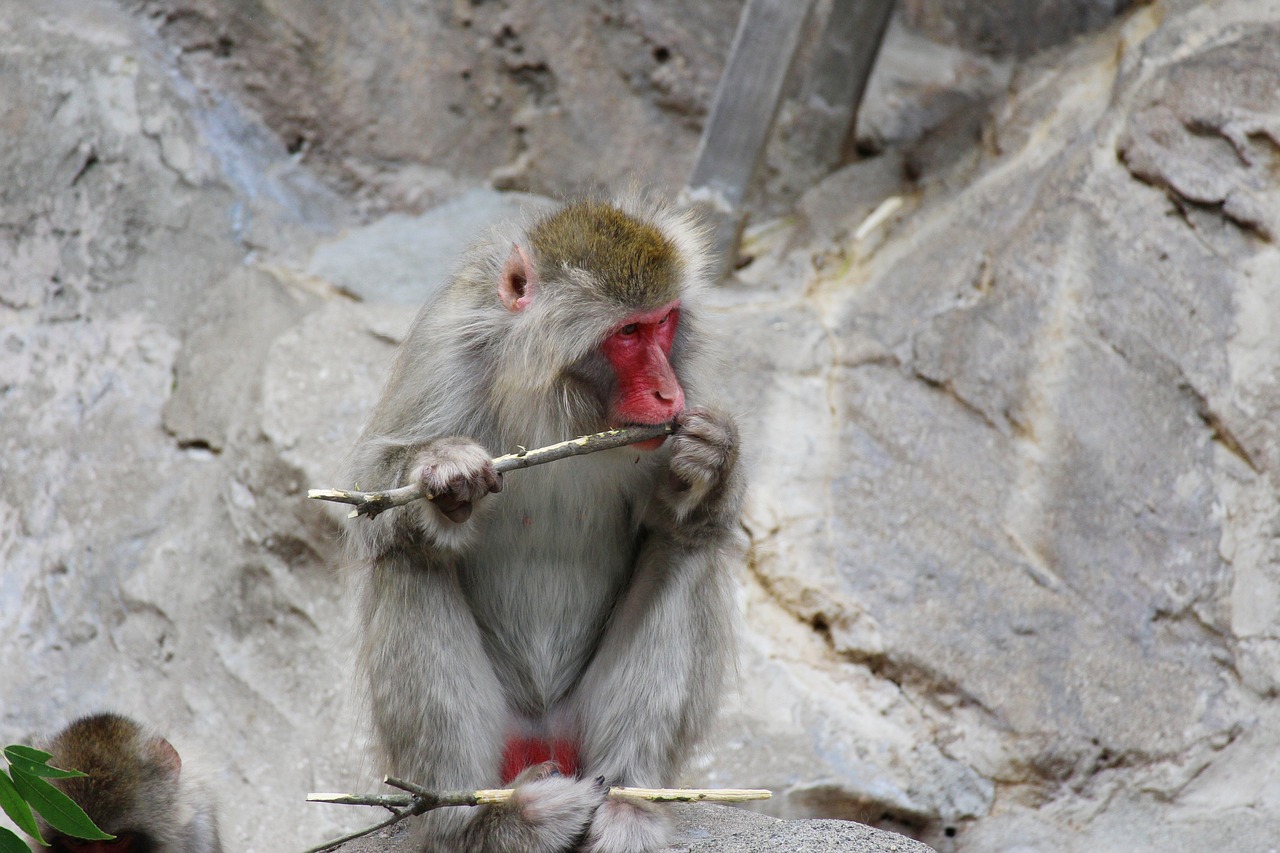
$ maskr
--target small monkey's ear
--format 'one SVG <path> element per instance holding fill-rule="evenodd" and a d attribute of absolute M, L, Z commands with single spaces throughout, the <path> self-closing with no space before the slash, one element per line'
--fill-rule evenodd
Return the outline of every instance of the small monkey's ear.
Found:
<path fill-rule="evenodd" d="M 182 763 L 180 755 L 167 739 L 158 736 L 151 742 L 151 748 L 157 761 L 175 781 L 180 774 Z"/>
<path fill-rule="evenodd" d="M 498 294 L 504 306 L 513 313 L 522 312 L 532 303 L 537 286 L 537 281 L 533 267 L 524 251 L 519 245 L 513 244 L 512 250 L 504 264 L 499 278 Z"/>

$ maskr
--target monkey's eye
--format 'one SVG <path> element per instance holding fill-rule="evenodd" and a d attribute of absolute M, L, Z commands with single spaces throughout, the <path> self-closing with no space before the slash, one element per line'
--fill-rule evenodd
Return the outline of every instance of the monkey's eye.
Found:
<path fill-rule="evenodd" d="M 658 325 L 664 325 L 671 317 L 671 312 L 666 313 L 659 322 Z"/>
<path fill-rule="evenodd" d="M 623 327 L 619 330 L 618 334 L 625 336 L 635 335 L 639 329 L 639 324 L 633 323 Z"/>

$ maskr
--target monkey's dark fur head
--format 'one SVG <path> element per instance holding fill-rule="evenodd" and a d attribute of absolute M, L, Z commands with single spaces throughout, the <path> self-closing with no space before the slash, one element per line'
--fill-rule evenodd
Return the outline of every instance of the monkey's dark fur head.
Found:
<path fill-rule="evenodd" d="M 636 309 L 665 304 L 680 297 L 685 261 L 672 236 L 667 235 L 654 223 L 626 213 L 608 202 L 586 200 L 572 203 L 536 222 L 529 231 L 530 243 L 540 272 L 549 278 L 559 271 L 588 271 L 605 296 L 625 306 Z"/>
<path fill-rule="evenodd" d="M 52 766 L 84 772 L 84 777 L 53 780 L 58 787 L 80 806 L 101 829 L 113 834 L 150 827 L 143 813 L 169 813 L 175 808 L 181 760 L 167 740 L 126 717 L 108 712 L 82 718 L 69 725 L 48 744 Z M 133 849 L 143 849 L 136 840 Z M 164 842 L 153 838 L 150 842 Z"/>

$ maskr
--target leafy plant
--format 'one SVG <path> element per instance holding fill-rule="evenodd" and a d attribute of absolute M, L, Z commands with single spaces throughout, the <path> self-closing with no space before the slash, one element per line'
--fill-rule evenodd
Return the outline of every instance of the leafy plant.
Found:
<path fill-rule="evenodd" d="M 39 813 L 53 829 L 70 836 L 92 840 L 112 840 L 114 836 L 102 832 L 76 803 L 46 780 L 50 779 L 82 777 L 87 775 L 78 771 L 55 768 L 48 764 L 50 753 L 22 745 L 11 745 L 4 748 L 3 753 L 8 763 L 8 772 L 0 771 L 0 807 L 17 826 L 44 846 L 48 846 L 41 836 L 33 812 Z M 0 853 L 31 853 L 26 843 L 10 830 L 0 826 Z"/>

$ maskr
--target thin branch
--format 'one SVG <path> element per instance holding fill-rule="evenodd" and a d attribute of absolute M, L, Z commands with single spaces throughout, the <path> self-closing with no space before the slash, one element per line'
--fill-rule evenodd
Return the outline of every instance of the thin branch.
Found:
<path fill-rule="evenodd" d="M 521 449 L 517 452 L 497 457 L 491 461 L 499 473 L 521 469 L 579 455 L 617 448 L 670 435 L 675 425 L 668 423 L 615 429 L 564 441 L 533 450 Z M 365 514 L 371 518 L 388 509 L 404 505 L 422 498 L 431 500 L 433 496 L 424 492 L 419 482 L 391 490 L 366 492 L 331 489 L 313 489 L 308 492 L 308 498 L 353 504 L 356 508 L 347 515 L 352 518 Z"/>
<path fill-rule="evenodd" d="M 346 805 L 378 806 L 393 810 L 407 807 L 413 805 L 415 797 L 409 794 L 357 795 L 341 793 L 326 793 L 314 792 L 307 795 L 306 802 Z M 457 805 L 467 805 L 472 803 L 460 802 Z"/>
<path fill-rule="evenodd" d="M 700 802 L 729 803 L 768 799 L 773 795 L 769 789 L 708 789 L 652 788 L 626 787 L 615 786 L 609 789 L 608 796 L 615 799 L 629 799 L 653 802 L 668 802 L 691 803 Z"/>
<path fill-rule="evenodd" d="M 648 788 L 613 786 L 606 792 L 610 798 L 644 800 L 655 802 L 738 802 L 771 798 L 772 794 L 768 789 L 697 789 L 675 788 Z M 434 792 L 407 781 L 392 777 L 384 777 L 384 783 L 410 792 L 414 797 L 438 803 L 436 807 L 448 805 L 479 805 L 504 803 L 510 800 L 514 794 L 514 789 L 484 789 L 462 792 Z"/>
<path fill-rule="evenodd" d="M 323 853 L 348 842 L 374 833 L 392 825 L 406 818 L 418 814 L 412 809 L 407 809 L 393 813 L 389 818 L 372 826 L 323 843 L 315 847 L 308 849 L 302 853 Z M 412 797 L 401 797 L 411 801 Z M 401 795 L 391 795 L 397 797 Z"/>
<path fill-rule="evenodd" d="M 514 789 L 482 789 L 471 791 L 432 792 L 405 781 L 388 777 L 385 783 L 412 792 L 407 794 L 359 795 L 332 793 L 310 793 L 306 801 L 320 803 L 404 808 L 422 802 L 424 811 L 442 807 L 499 804 L 508 802 L 514 794 Z M 653 802 L 741 802 L 771 798 L 772 794 L 768 789 L 702 789 L 680 788 L 643 788 L 615 786 L 608 790 L 609 798 L 643 800 Z"/>
<path fill-rule="evenodd" d="M 310 849 L 303 853 L 321 853 L 345 842 L 374 833 L 404 819 L 441 807 L 486 805 L 505 803 L 513 797 L 515 789 L 484 789 L 468 791 L 434 792 L 408 781 L 388 776 L 383 783 L 410 792 L 406 794 L 358 795 L 339 793 L 309 793 L 307 802 L 385 807 L 395 811 L 391 817 L 373 826 Z M 657 789 L 622 787 L 611 787 L 606 794 L 611 798 L 644 800 L 654 802 L 738 802 L 771 798 L 771 791 L 764 789 Z"/>

